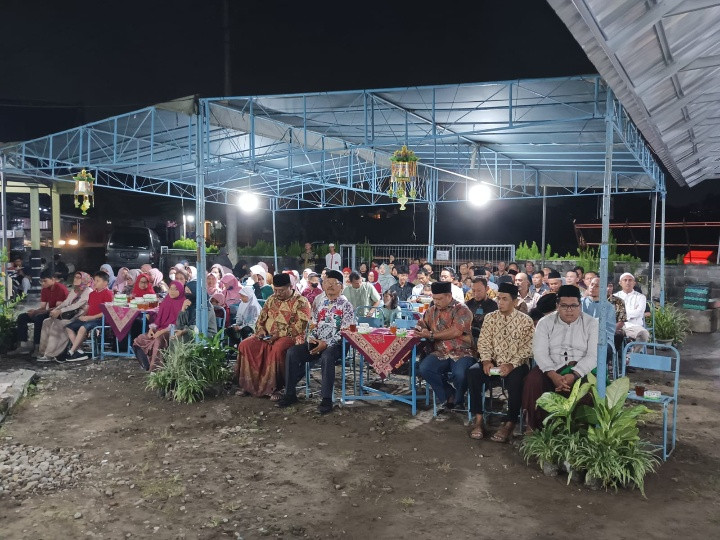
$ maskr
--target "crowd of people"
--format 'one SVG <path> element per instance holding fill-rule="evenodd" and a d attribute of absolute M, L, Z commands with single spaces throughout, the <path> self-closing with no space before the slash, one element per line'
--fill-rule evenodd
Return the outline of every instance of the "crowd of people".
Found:
<path fill-rule="evenodd" d="M 461 263 L 458 269 L 443 266 L 436 277 L 435 268 L 423 259 L 410 259 L 405 266 L 396 260 L 362 262 L 357 269 L 342 266 L 331 245 L 330 264 L 318 273 L 309 265 L 301 273 L 289 267 L 273 275 L 263 261 L 251 266 L 242 261 L 233 268 L 214 263 L 205 274 L 210 333 L 223 330 L 230 344 L 237 349 L 234 376 L 239 395 L 267 397 L 283 408 L 297 402 L 296 386 L 305 375 L 306 364 L 320 364 L 322 377 L 320 414 L 331 413 L 336 364 L 341 354 L 341 332 L 356 323 L 361 308 L 387 327 L 414 302 L 428 306 L 416 314 L 415 334 L 425 340 L 419 356 L 419 373 L 442 403 L 441 412 L 464 410 L 467 394 L 474 419 L 471 438 L 485 438 L 485 424 L 482 416 L 483 390 L 502 380 L 508 397 L 507 412 L 491 440 L 505 443 L 511 436 L 522 411 L 528 430 L 539 428 L 544 414 L 534 404 L 544 391 L 569 392 L 573 384 L 596 368 L 599 311 L 605 306 L 609 366 L 623 340 L 649 340 L 644 321 L 648 304 L 630 272 L 620 275 L 618 293 L 609 282 L 606 293 L 609 303 L 601 302 L 598 273 L 577 267 L 563 275 L 551 268 L 536 269 L 530 260 L 521 269 L 519 263 Z M 120 268 L 116 275 L 108 264 L 93 273 L 74 272 L 70 287 L 65 287 L 62 274 L 42 271 L 41 306 L 18 316 L 18 353 L 33 353 L 37 361 L 77 362 L 89 357 L 82 347 L 89 333 L 101 323 L 101 305 L 119 294 L 137 298 L 152 292 L 160 299 L 157 312 L 145 331 L 139 323 L 131 335 L 134 353 L 143 369 L 156 370 L 162 366 L 162 352 L 173 340 L 191 337 L 196 315 L 198 269 L 182 262 L 170 269 L 167 278 L 150 264 L 137 269 Z M 28 324 L 33 323 L 34 335 L 29 337 Z"/>

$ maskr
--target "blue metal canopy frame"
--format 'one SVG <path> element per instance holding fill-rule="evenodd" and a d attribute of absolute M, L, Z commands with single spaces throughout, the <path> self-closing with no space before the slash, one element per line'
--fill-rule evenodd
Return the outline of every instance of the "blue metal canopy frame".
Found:
<path fill-rule="evenodd" d="M 606 283 L 610 196 L 628 192 L 661 194 L 664 224 L 665 177 L 652 152 L 618 100 L 599 75 L 589 76 L 334 92 L 196 99 L 191 97 L 149 107 L 29 141 L 0 147 L 3 174 L 69 183 L 81 167 L 92 171 L 97 186 L 196 201 L 196 222 L 204 222 L 206 202 L 234 204 L 240 192 L 253 192 L 266 201 L 261 207 L 272 212 L 285 211 L 398 204 L 388 196 L 391 154 L 405 144 L 419 156 L 417 195 L 409 203 L 429 205 L 429 255 L 432 259 L 437 204 L 466 201 L 469 188 L 479 183 L 489 186 L 496 198 L 530 198 L 603 195 L 603 243 L 601 247 L 601 279 Z M 205 267 L 205 241 L 198 236 L 198 266 Z M 198 311 L 199 328 L 207 328 L 207 312 Z M 205 292 L 204 280 L 198 280 L 198 295 Z M 661 265 L 665 262 L 661 243 Z"/>

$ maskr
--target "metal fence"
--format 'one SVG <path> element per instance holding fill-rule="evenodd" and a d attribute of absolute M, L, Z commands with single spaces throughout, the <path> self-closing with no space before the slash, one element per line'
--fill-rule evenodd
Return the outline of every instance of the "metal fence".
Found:
<path fill-rule="evenodd" d="M 496 266 L 499 261 L 511 262 L 515 257 L 515 245 L 468 245 L 436 244 L 430 250 L 428 244 L 345 244 L 340 246 L 340 253 L 344 264 L 356 270 L 362 262 L 368 263 L 373 260 L 379 263 L 388 263 L 392 262 L 396 265 L 408 266 L 413 259 L 430 262 L 437 276 L 443 266 L 451 266 L 457 270 L 460 264 L 467 263 L 490 263 Z"/>

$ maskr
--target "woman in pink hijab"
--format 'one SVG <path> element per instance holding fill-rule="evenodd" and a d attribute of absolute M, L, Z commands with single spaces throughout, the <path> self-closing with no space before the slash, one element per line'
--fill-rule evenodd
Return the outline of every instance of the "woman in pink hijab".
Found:
<path fill-rule="evenodd" d="M 161 271 L 156 268 L 152 268 L 149 273 L 151 277 L 152 281 L 152 287 L 156 293 L 163 297 L 167 294 L 169 289 L 168 285 L 164 281 L 164 277 Z"/>
<path fill-rule="evenodd" d="M 222 294 L 222 287 L 216 273 L 211 272 L 207 274 L 206 280 L 207 290 L 207 294 L 211 297 L 216 294 Z"/>
<path fill-rule="evenodd" d="M 154 323 L 150 325 L 148 332 L 137 337 L 133 342 L 135 354 L 142 367 L 146 370 L 156 371 L 162 364 L 161 351 L 168 346 L 170 336 L 170 326 L 175 324 L 185 301 L 185 286 L 180 282 L 174 281 L 170 284 L 168 294 L 160 304 Z"/>
<path fill-rule="evenodd" d="M 225 296 L 225 303 L 229 308 L 232 317 L 235 317 L 239 305 L 242 301 L 240 294 L 242 288 L 236 277 L 232 274 L 224 274 L 220 281 L 223 288 L 223 292 Z"/>
<path fill-rule="evenodd" d="M 123 294 L 127 285 L 128 285 L 130 277 L 130 270 L 126 267 L 121 267 L 118 271 L 116 278 L 111 289 L 113 295 L 119 294 Z"/>

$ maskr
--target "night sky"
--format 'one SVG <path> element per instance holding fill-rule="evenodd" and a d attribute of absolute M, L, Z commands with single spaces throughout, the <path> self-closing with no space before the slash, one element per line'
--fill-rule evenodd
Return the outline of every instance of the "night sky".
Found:
<path fill-rule="evenodd" d="M 500 0 L 495 2 L 435 2 L 431 9 L 409 2 L 284 2 L 230 1 L 232 94 L 239 95 L 318 91 L 487 81 L 595 73 L 595 69 L 551 8 L 543 1 Z M 0 87 L 0 141 L 24 140 L 182 96 L 197 94 L 203 97 L 224 95 L 222 0 L 129 1 L 119 3 L 3 0 L 0 6 L 0 65 L 3 75 Z M 419 207 L 375 220 L 365 216 L 366 209 L 279 214 L 279 242 L 325 240 L 423 243 L 427 238 L 427 211 Z M 435 242 L 476 243 L 518 243 L 523 240 L 540 241 L 541 201 L 497 201 L 480 211 L 460 205 L 440 205 Z M 550 200 L 548 240 L 559 251 L 574 251 L 577 246 L 571 220 L 592 221 L 597 217 L 597 197 Z M 668 219 L 720 219 L 720 190 L 707 182 L 692 190 L 680 188 L 671 179 Z M 614 220 L 646 221 L 650 217 L 648 196 L 626 196 L 616 203 Z M 180 217 L 180 201 L 152 199 L 158 221 Z M 268 215 L 240 218 L 259 237 L 269 231 Z M 98 199 L 135 201 L 137 196 L 100 190 Z M 111 220 L 114 204 L 100 204 L 97 213 Z M 208 205 L 209 219 L 224 219 L 224 209 Z"/>

